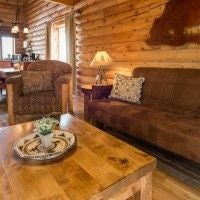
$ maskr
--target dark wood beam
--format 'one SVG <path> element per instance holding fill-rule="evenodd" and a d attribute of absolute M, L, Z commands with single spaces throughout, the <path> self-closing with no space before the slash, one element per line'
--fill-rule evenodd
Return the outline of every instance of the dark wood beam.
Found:
<path fill-rule="evenodd" d="M 17 0 L 0 0 L 0 3 L 4 3 L 10 5 L 17 5 Z M 18 4 L 21 5 L 23 5 L 26 0 L 18 0 Z"/>
<path fill-rule="evenodd" d="M 93 4 L 99 2 L 103 0 L 46 0 L 49 1 L 62 4 L 68 5 L 72 6 L 69 8 L 69 12 L 78 10 L 82 8 Z"/>
<path fill-rule="evenodd" d="M 53 2 L 61 4 L 73 6 L 79 2 L 79 0 L 45 0 L 48 1 Z"/>
<path fill-rule="evenodd" d="M 97 3 L 103 0 L 80 0 L 82 1 L 78 1 L 74 6 L 72 10 L 75 10 L 73 11 L 78 10 L 84 7 L 89 6 L 95 3 Z"/>

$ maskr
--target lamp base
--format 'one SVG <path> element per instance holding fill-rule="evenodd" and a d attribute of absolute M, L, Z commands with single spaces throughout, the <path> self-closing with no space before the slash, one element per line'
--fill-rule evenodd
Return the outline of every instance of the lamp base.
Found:
<path fill-rule="evenodd" d="M 96 77 L 96 85 L 108 85 L 107 79 L 106 76 L 105 71 L 103 67 L 104 66 L 100 66 Z"/>

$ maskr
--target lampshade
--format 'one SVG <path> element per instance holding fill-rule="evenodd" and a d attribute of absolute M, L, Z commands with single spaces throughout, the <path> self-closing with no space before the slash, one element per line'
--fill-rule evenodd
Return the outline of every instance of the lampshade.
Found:
<path fill-rule="evenodd" d="M 26 26 L 23 30 L 23 33 L 27 34 L 28 33 L 29 33 L 28 27 L 27 29 Z"/>
<path fill-rule="evenodd" d="M 15 33 L 18 33 L 19 31 L 19 27 L 16 25 L 12 28 Z"/>
<path fill-rule="evenodd" d="M 13 28 L 12 26 L 11 33 L 17 33 L 15 29 L 14 30 L 14 26 Z"/>
<path fill-rule="evenodd" d="M 28 46 L 28 42 L 29 41 L 25 40 L 23 42 L 23 48 L 27 48 Z"/>
<path fill-rule="evenodd" d="M 106 51 L 98 51 L 92 61 L 90 65 L 91 66 L 103 66 L 110 65 L 112 63 L 112 59 L 111 58 Z"/>

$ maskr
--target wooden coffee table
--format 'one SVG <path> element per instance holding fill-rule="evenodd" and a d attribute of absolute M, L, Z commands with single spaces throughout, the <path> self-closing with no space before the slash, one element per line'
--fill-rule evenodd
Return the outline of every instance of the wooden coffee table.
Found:
<path fill-rule="evenodd" d="M 137 199 L 148 200 L 152 199 L 152 171 L 156 166 L 156 159 L 149 155 L 127 144 L 81 120 L 67 114 L 62 116 L 60 128 L 72 132 L 77 136 L 78 146 L 76 151 L 69 157 L 59 162 L 43 165 L 45 164 L 22 163 L 13 153 L 13 145 L 15 141 L 27 134 L 32 133 L 33 127 L 33 122 L 2 128 L 0 130 L 0 199 L 35 200 L 102 200 L 108 199 L 112 200 Z"/>

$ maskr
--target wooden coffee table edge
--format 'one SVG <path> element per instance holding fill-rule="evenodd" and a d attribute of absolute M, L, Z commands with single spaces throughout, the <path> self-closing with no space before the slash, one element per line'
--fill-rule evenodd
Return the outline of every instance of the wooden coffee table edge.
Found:
<path fill-rule="evenodd" d="M 152 173 L 155 168 L 156 168 L 157 162 L 156 158 L 154 158 L 152 162 L 147 164 L 146 165 L 135 172 L 130 174 L 124 178 L 112 185 L 107 188 L 103 191 L 97 194 L 90 198 L 90 200 L 96 200 L 100 199 L 102 200 L 106 199 L 113 200 L 119 200 L 123 199 L 125 200 L 132 197 L 136 197 L 133 199 L 143 199 L 148 200 L 152 199 Z"/>

